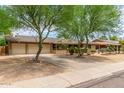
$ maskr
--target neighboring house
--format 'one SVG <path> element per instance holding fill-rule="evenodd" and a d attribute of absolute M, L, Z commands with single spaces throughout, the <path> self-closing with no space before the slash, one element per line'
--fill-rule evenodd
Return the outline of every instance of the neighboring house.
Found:
<path fill-rule="evenodd" d="M 119 41 L 107 40 L 103 40 L 97 39 L 95 40 L 94 40 L 90 43 L 93 45 L 95 45 L 96 49 L 102 48 L 106 48 L 107 45 L 113 45 L 117 48 L 120 48 L 121 44 L 120 45 Z"/>
<path fill-rule="evenodd" d="M 9 52 L 5 54 L 11 54 L 9 55 L 14 54 L 12 55 L 17 54 L 35 54 L 37 52 L 38 48 L 38 39 L 36 37 L 30 36 L 17 36 L 13 37 L 9 36 L 11 37 L 6 37 L 7 42 L 8 40 L 8 45 L 6 49 L 8 50 L 5 50 Z M 49 53 L 65 53 L 67 52 L 66 48 L 67 50 L 67 47 L 74 46 L 76 47 L 78 43 L 77 41 L 71 40 L 60 39 L 54 38 L 47 38 L 43 43 L 42 53 L 48 54 Z M 117 51 L 119 50 L 120 46 L 119 42 L 114 41 L 102 40 L 97 39 L 91 42 L 89 42 L 89 48 L 93 48 L 98 49 L 105 47 L 110 44 L 114 45 L 117 49 Z M 85 46 L 85 42 L 83 42 L 83 46 Z"/>
<path fill-rule="evenodd" d="M 93 46 L 92 47 L 98 50 L 99 50 L 102 48 L 107 48 L 108 45 L 112 45 L 115 46 L 116 51 L 119 52 L 120 52 L 121 44 L 120 45 L 119 41 L 107 40 L 103 40 L 98 39 L 94 40 L 89 44 Z M 98 51 L 98 52 L 99 52 L 100 51 Z"/>

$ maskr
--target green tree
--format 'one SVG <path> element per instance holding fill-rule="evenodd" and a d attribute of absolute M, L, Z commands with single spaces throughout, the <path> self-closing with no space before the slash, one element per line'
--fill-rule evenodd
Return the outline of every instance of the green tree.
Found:
<path fill-rule="evenodd" d="M 71 20 L 68 20 L 61 24 L 59 24 L 60 26 L 59 30 L 60 28 L 60 30 L 58 34 L 59 39 L 60 38 L 64 38 L 63 37 L 66 39 L 70 39 L 79 41 L 78 42 L 78 56 L 81 56 L 82 55 L 81 50 L 83 40 L 84 42 L 84 38 L 83 25 L 82 27 L 84 20 L 81 20 L 82 16 L 80 15 L 83 14 L 84 11 L 80 10 L 82 8 L 79 8 L 84 6 L 70 6 L 71 10 L 70 8 L 71 12 L 69 13 L 72 15 L 70 16 Z"/>
<path fill-rule="evenodd" d="M 121 50 L 124 54 L 124 40 L 120 40 L 119 42 L 121 45 Z"/>
<path fill-rule="evenodd" d="M 89 38 L 94 36 L 94 33 L 104 34 L 107 33 L 108 35 L 108 32 L 114 32 L 118 25 L 119 17 L 120 13 L 117 7 L 113 6 L 86 6 L 85 8 L 86 14 L 84 18 L 85 19 L 87 20 L 85 22 L 86 26 L 86 30 L 84 31 L 86 43 L 86 50 L 88 47 Z"/>
<path fill-rule="evenodd" d="M 6 8 L 4 7 L 0 7 L 0 32 L 1 32 L 5 34 L 10 34 L 12 29 L 16 23 L 16 22 L 15 18 L 10 15 L 9 14 Z"/>
<path fill-rule="evenodd" d="M 115 46 L 113 45 L 108 45 L 107 47 L 107 51 L 110 53 L 115 51 Z"/>
<path fill-rule="evenodd" d="M 109 39 L 105 36 L 102 36 L 98 39 L 103 40 L 107 40 Z"/>
<path fill-rule="evenodd" d="M 6 44 L 6 43 L 5 39 L 0 39 L 0 46 L 5 46 Z"/>
<path fill-rule="evenodd" d="M 99 34 L 103 34 L 107 33 L 107 34 L 111 32 L 115 32 L 115 28 L 119 27 L 118 26 L 118 21 L 120 14 L 119 9 L 115 6 L 98 6 L 94 5 L 90 6 L 88 5 L 84 5 L 86 6 L 73 6 L 72 10 L 73 10 L 72 16 L 72 20 L 68 21 L 65 22 L 65 24 L 59 34 L 60 36 L 64 36 L 64 37 L 68 35 L 68 39 L 69 38 L 73 39 L 72 38 L 79 41 L 78 42 L 79 49 L 82 45 L 82 43 L 85 39 L 86 43 L 86 46 L 85 47 L 87 51 L 88 47 L 89 39 L 94 37 L 96 33 Z M 80 56 L 80 52 L 79 50 L 79 54 Z"/>
<path fill-rule="evenodd" d="M 108 38 L 111 40 L 118 41 L 118 37 L 116 36 L 112 36 Z"/>
<path fill-rule="evenodd" d="M 62 6 L 48 6 L 50 5 L 44 6 L 29 5 L 27 6 L 11 6 L 8 8 L 11 12 L 12 15 L 15 16 L 19 23 L 20 23 L 21 27 L 24 27 L 29 28 L 36 32 L 38 36 L 38 49 L 35 59 L 32 61 L 37 62 L 39 62 L 39 56 L 42 50 L 42 45 L 44 41 L 48 36 L 51 31 L 53 31 L 57 30 L 57 24 L 62 23 L 60 22 L 64 22 L 66 17 L 63 16 L 65 16 L 69 17 L 68 14 L 69 13 L 65 11 L 69 9 L 67 8 L 66 10 L 66 7 Z"/>

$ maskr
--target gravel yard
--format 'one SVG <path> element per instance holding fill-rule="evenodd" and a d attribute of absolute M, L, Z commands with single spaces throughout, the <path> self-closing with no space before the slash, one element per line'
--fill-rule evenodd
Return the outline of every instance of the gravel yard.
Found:
<path fill-rule="evenodd" d="M 9 84 L 10 84 L 16 81 L 25 80 L 40 77 L 49 76 L 47 75 L 52 75 L 60 73 L 63 73 L 68 71 L 72 71 L 86 69 L 103 65 L 107 65 L 117 62 L 122 62 L 124 60 L 124 56 L 123 54 L 109 55 L 100 55 L 86 56 L 79 58 L 78 58 L 74 56 L 73 57 L 68 55 L 51 55 L 47 54 L 49 55 L 41 55 L 43 56 L 39 58 L 43 61 L 40 63 L 33 63 L 27 62 L 27 59 L 34 57 L 32 56 L 24 56 L 26 55 L 20 56 L 0 56 L 0 85 Z"/>

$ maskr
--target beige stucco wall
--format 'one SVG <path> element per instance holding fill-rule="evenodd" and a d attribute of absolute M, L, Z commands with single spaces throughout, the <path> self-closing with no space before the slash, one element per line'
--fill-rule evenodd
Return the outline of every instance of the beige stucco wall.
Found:
<path fill-rule="evenodd" d="M 96 49 L 96 46 L 95 45 L 91 45 L 91 49 Z"/>
<path fill-rule="evenodd" d="M 54 50 L 53 53 L 58 54 L 66 54 L 67 52 L 67 50 Z"/>
<path fill-rule="evenodd" d="M 0 46 L 0 55 L 5 55 L 5 46 Z"/>
<path fill-rule="evenodd" d="M 39 47 L 35 44 L 27 44 L 27 53 L 30 54 L 35 54 L 37 52 L 38 48 Z"/>
<path fill-rule="evenodd" d="M 21 43 L 12 43 L 12 53 L 10 54 L 26 54 L 26 45 Z M 36 54 L 38 50 L 38 48 L 37 44 L 27 44 L 27 54 Z M 50 53 L 50 44 L 43 44 L 43 48 L 41 53 Z"/>
<path fill-rule="evenodd" d="M 25 54 L 25 44 L 16 43 L 12 43 L 12 54 Z"/>
<path fill-rule="evenodd" d="M 43 44 L 42 54 L 43 53 L 50 53 L 50 44 Z"/>
<path fill-rule="evenodd" d="M 38 45 L 36 44 L 28 44 L 28 48 L 27 53 L 29 54 L 33 54 L 37 53 L 38 49 Z M 50 53 L 50 44 L 43 44 L 43 48 L 41 53 Z"/>

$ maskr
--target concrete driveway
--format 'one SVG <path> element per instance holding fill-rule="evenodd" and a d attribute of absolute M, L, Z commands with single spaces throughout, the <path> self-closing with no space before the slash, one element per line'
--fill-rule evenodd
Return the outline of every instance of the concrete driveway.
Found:
<path fill-rule="evenodd" d="M 112 63 L 111 61 L 112 60 L 108 58 L 103 56 L 97 56 L 99 55 L 95 56 L 84 56 L 80 58 L 75 57 L 77 56 L 64 55 L 60 55 L 46 54 L 42 54 L 40 57 L 41 60 L 47 63 L 49 63 L 62 69 L 65 71 L 68 71 L 81 70 L 90 68 L 99 66 L 103 65 L 101 66 Z M 24 58 L 30 59 L 36 55 L 33 54 L 31 55 L 18 55 L 4 56 L 0 56 L 0 59 L 3 60 L 7 60 L 15 58 L 19 59 Z"/>

